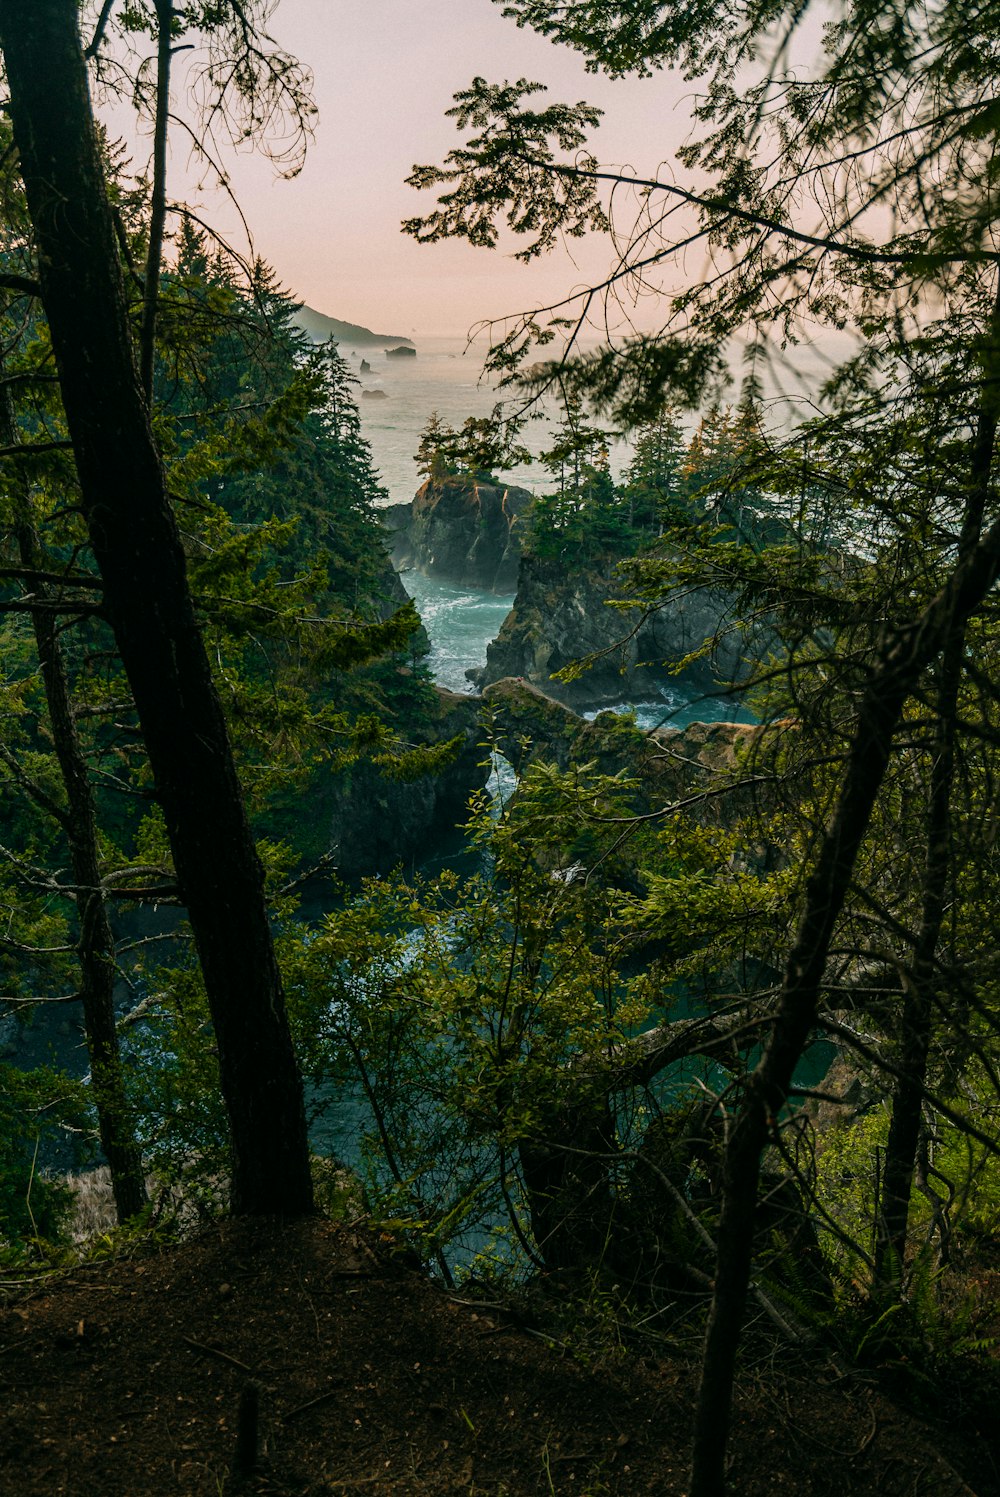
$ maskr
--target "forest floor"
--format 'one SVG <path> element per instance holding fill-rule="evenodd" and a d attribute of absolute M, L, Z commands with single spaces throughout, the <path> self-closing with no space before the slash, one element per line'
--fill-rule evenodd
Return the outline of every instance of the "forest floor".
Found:
<path fill-rule="evenodd" d="M 230 1493 L 314 1497 L 324 1494 L 465 1494 L 474 1497 L 684 1493 L 697 1362 L 694 1352 L 576 1342 L 525 1323 L 524 1315 L 444 1289 L 401 1261 L 390 1238 L 317 1220 L 292 1223 L 226 1221 L 177 1246 L 84 1265 L 30 1285 L 8 1284 L 0 1319 L 0 1492 L 5 1497 L 220 1497 Z M 802 1364 L 774 1346 L 748 1356 L 740 1376 L 731 1451 L 731 1491 L 751 1497 L 774 1493 L 946 1497 L 997 1492 L 983 1451 L 898 1409 L 871 1380 L 848 1375 L 823 1356 Z M 257 1391 L 259 1452 L 255 1469 L 243 1477 L 236 1472 L 241 1400 L 245 1432 L 252 1430 L 250 1386 Z"/>

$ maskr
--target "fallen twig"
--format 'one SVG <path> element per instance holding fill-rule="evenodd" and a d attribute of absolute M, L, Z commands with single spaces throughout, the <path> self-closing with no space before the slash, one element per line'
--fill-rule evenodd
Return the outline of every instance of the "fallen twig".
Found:
<path fill-rule="evenodd" d="M 181 1339 L 191 1347 L 196 1350 L 219 1359 L 240 1370 L 251 1375 L 253 1370 L 243 1362 L 223 1350 L 200 1342 L 189 1336 L 185 1336 Z"/>

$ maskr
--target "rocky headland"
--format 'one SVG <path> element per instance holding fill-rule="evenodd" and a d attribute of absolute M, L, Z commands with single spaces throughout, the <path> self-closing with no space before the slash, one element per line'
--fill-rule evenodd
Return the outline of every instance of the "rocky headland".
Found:
<path fill-rule="evenodd" d="M 412 342 L 406 335 L 381 333 L 351 322 L 331 317 L 303 304 L 296 311 L 293 320 L 314 342 L 325 342 L 330 338 L 348 345 L 377 347 L 394 346 Z M 409 352 L 416 352 L 412 347 Z"/>
<path fill-rule="evenodd" d="M 389 506 L 381 514 L 390 535 L 390 547 L 394 564 L 401 569 L 409 568 L 462 585 L 500 594 L 513 592 L 517 585 L 523 518 L 532 498 L 530 492 L 516 486 L 470 478 L 431 479 L 424 483 L 411 502 Z"/>
<path fill-rule="evenodd" d="M 507 677 L 520 677 L 576 710 L 654 699 L 660 686 L 677 678 L 705 692 L 739 679 L 744 672 L 745 634 L 730 625 L 731 600 L 717 591 L 705 590 L 674 596 L 651 610 L 648 605 L 618 606 L 629 597 L 628 582 L 616 573 L 617 558 L 611 556 L 569 569 L 563 562 L 526 555 L 521 560 L 515 603 L 497 637 L 488 648 L 486 668 L 476 678 L 483 687 Z M 552 677 L 586 657 L 595 657 L 581 675 L 565 682 Z M 678 673 L 675 666 L 696 651 L 705 652 Z"/>

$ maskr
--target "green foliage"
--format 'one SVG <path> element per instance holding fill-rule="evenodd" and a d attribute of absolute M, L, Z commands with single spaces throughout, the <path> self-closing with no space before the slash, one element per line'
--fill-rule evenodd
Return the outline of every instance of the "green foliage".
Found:
<path fill-rule="evenodd" d="M 536 499 L 532 507 L 530 528 L 527 544 L 533 553 L 544 558 L 563 558 L 581 565 L 601 554 L 631 551 L 638 540 L 624 508 L 620 508 L 615 486 L 611 478 L 608 446 L 611 434 L 589 424 L 578 406 L 570 404 L 550 450 L 542 454 L 542 462 L 558 483 L 557 489 Z"/>
<path fill-rule="evenodd" d="M 203 981 L 192 956 L 183 964 L 148 972 L 142 1021 L 128 1028 L 128 1063 L 138 1101 L 137 1130 L 147 1168 L 165 1182 L 180 1188 L 188 1200 L 216 1213 L 226 1205 L 230 1163 L 226 1117 L 218 1081 L 218 1069 Z"/>
<path fill-rule="evenodd" d="M 575 106 L 553 105 L 538 111 L 523 106 L 524 100 L 545 86 L 522 79 L 515 84 L 492 85 L 477 76 L 468 89 L 458 92 L 455 106 L 448 112 L 460 130 L 479 130 L 466 145 L 449 152 L 444 168 L 416 165 L 406 183 L 419 188 L 446 185 L 451 189 L 440 196 L 438 210 L 424 218 L 407 219 L 402 228 L 421 242 L 432 243 L 446 237 L 464 237 L 474 246 L 492 248 L 498 243 L 494 215 L 502 210 L 513 233 L 536 236 L 515 257 L 527 262 L 551 248 L 560 233 L 576 238 L 608 224 L 590 182 L 574 172 L 553 178 L 550 168 L 558 151 L 582 165 L 595 165 L 592 158 L 579 159 L 587 128 L 597 124 L 601 112 L 581 102 Z M 482 179 L 489 178 L 489 191 L 483 194 Z"/>
<path fill-rule="evenodd" d="M 529 460 L 531 453 L 517 441 L 521 423 L 505 414 L 502 405 L 497 405 L 488 417 L 469 417 L 457 431 L 433 412 L 421 436 L 416 456 L 418 471 L 425 477 L 438 481 L 457 479 L 495 481 L 494 472 L 503 472 Z"/>
<path fill-rule="evenodd" d="M 68 1190 L 42 1166 L 48 1143 L 92 1129 L 91 1107 L 84 1087 L 66 1075 L 44 1066 L 27 1072 L 0 1061 L 0 1249 L 25 1251 L 58 1241 L 64 1229 L 71 1198 Z"/>
<path fill-rule="evenodd" d="M 512 806 L 496 816 L 484 799 L 468 829 L 493 871 L 460 882 L 453 873 L 423 884 L 380 879 L 326 918 L 317 936 L 288 948 L 294 1019 L 319 1129 L 329 1137 L 332 1150 L 354 1163 L 352 1145 L 361 1138 L 360 1166 L 373 1212 L 402 1228 L 424 1257 L 443 1265 L 474 1253 L 482 1271 L 520 1271 L 538 1257 L 520 1160 L 524 1143 L 548 1135 L 554 1115 L 601 1094 L 614 1067 L 626 1065 L 632 1036 L 685 1010 L 686 998 L 671 984 L 686 974 L 697 980 L 745 955 L 748 928 L 777 909 L 783 897 L 780 881 L 769 886 L 732 867 L 733 839 L 674 823 L 632 849 L 642 860 L 637 893 L 636 866 L 617 847 L 623 814 L 634 801 L 634 784 L 581 766 L 564 775 L 540 765 L 527 772 Z M 644 1085 L 638 1074 L 614 1105 L 624 1151 L 645 1133 L 636 1100 Z M 677 1071 L 655 1080 L 654 1118 L 697 1069 L 681 1046 Z M 660 956 L 652 971 L 637 956 L 655 950 Z M 646 859 L 658 868 L 657 880 L 646 879 Z"/>
<path fill-rule="evenodd" d="M 611 477 L 608 446 L 614 434 L 589 422 L 578 397 L 568 398 L 564 419 L 542 461 L 559 485 L 534 501 L 527 545 L 538 556 L 579 565 L 639 555 L 643 560 L 636 572 L 642 591 L 652 601 L 665 590 L 661 567 L 686 567 L 684 580 L 695 575 L 691 557 L 698 556 L 698 585 L 731 586 L 732 579 L 757 564 L 763 571 L 776 564 L 776 557 L 755 564 L 759 554 L 795 540 L 793 529 L 778 509 L 784 480 L 761 433 L 757 408 L 749 394 L 736 411 L 712 406 L 688 440 L 674 412 L 660 408 L 635 431 L 631 460 L 618 484 Z M 800 561 L 801 543 L 795 543 L 794 558 Z"/>
<path fill-rule="evenodd" d="M 432 411 L 427 424 L 421 434 L 415 458 L 418 472 L 424 478 L 439 481 L 457 476 L 459 471 L 454 452 L 457 433 L 450 424 L 442 420 L 437 411 Z"/>

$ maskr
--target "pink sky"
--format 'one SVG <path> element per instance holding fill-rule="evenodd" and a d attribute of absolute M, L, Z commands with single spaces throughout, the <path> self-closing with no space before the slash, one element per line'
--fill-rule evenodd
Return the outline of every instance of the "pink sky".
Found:
<path fill-rule="evenodd" d="M 399 232 L 400 219 L 430 210 L 434 197 L 403 185 L 413 163 L 439 162 L 458 139 L 453 122 L 443 118 L 454 93 L 478 73 L 497 82 L 524 76 L 549 84 L 551 100 L 586 100 L 606 109 L 605 121 L 594 137 L 594 151 L 604 162 L 625 163 L 645 174 L 668 158 L 687 132 L 691 87 L 673 73 L 619 83 L 588 75 L 579 56 L 514 25 L 488 0 L 280 0 L 271 19 L 272 35 L 314 69 L 319 117 L 317 133 L 301 176 L 290 182 L 276 180 L 268 162 L 248 154 L 228 161 L 233 186 L 253 230 L 256 250 L 274 265 L 283 283 L 309 304 L 329 314 L 397 334 L 464 333 L 475 321 L 546 303 L 586 280 L 602 276 L 608 264 L 608 243 L 573 241 L 572 248 L 524 268 L 500 252 L 477 251 L 460 242 L 423 247 Z M 172 148 L 170 192 L 182 197 L 187 164 L 179 138 Z M 204 191 L 199 198 L 214 221 L 236 234 L 235 215 Z"/>

